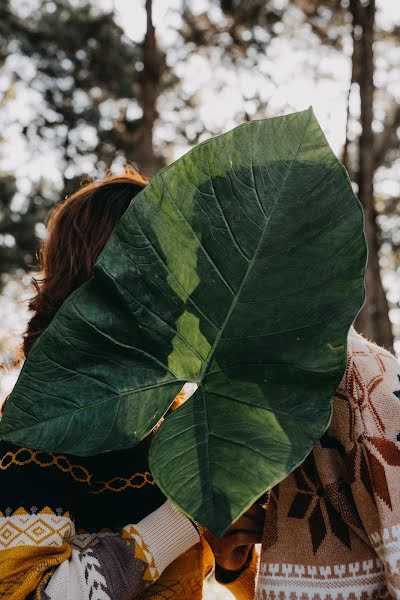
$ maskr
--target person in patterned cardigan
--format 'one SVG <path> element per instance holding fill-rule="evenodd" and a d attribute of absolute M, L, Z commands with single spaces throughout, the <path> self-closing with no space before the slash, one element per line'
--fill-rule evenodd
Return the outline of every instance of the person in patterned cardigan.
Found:
<path fill-rule="evenodd" d="M 400 364 L 393 355 L 362 337 L 352 327 L 348 337 L 347 366 L 345 374 L 333 400 L 333 416 L 329 428 L 303 463 L 270 492 L 265 514 L 262 547 L 256 589 L 256 600 L 341 600 L 400 599 Z M 235 549 L 226 547 L 226 540 L 213 539 L 213 547 L 217 560 L 227 565 Z M 236 581 L 239 590 L 246 577 L 250 586 L 254 573 L 242 571 Z M 218 578 L 218 568 L 217 577 L 221 582 L 232 581 L 225 569 Z M 251 552 L 251 544 L 245 550 Z"/>

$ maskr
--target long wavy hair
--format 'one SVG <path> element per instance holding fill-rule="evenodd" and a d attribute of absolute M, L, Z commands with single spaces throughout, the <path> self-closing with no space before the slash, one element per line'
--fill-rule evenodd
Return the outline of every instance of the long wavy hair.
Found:
<path fill-rule="evenodd" d="M 35 293 L 29 304 L 29 308 L 33 313 L 24 336 L 22 348 L 22 358 L 27 356 L 34 343 L 47 327 L 66 298 L 76 289 L 92 277 L 94 265 L 98 256 L 109 238 L 118 221 L 128 207 L 131 201 L 149 181 L 128 165 L 123 175 L 109 176 L 103 180 L 90 183 L 59 203 L 50 214 L 47 223 L 47 235 L 39 250 L 40 275 L 33 278 Z"/>

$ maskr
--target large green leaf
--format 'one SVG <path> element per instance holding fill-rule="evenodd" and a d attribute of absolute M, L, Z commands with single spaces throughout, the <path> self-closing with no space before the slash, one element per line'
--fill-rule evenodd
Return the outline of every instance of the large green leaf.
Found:
<path fill-rule="evenodd" d="M 362 213 L 345 171 L 332 152 L 311 110 L 293 115 L 249 123 L 202 144 L 159 173 L 129 207 L 98 260 L 93 278 L 70 296 L 32 350 L 7 405 L 0 432 L 4 439 L 35 448 L 86 455 L 134 445 L 152 430 L 186 381 L 198 383 L 198 390 L 181 408 L 167 417 L 154 438 L 150 454 L 151 471 L 163 491 L 187 513 L 220 534 L 265 490 L 281 480 L 302 461 L 329 424 L 332 397 L 346 367 L 346 335 L 364 297 L 363 277 L 366 254 Z"/>

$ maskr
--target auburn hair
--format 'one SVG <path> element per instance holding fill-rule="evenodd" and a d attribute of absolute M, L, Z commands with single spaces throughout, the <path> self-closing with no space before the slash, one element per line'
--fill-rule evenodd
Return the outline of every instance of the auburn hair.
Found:
<path fill-rule="evenodd" d="M 128 165 L 122 175 L 111 175 L 102 180 L 89 183 L 57 205 L 50 214 L 47 223 L 47 235 L 40 247 L 38 255 L 40 271 L 40 276 L 32 278 L 36 294 L 29 302 L 29 308 L 33 313 L 24 335 L 22 354 L 26 357 L 35 342 L 49 324 L 64 301 L 73 291 L 92 277 L 94 265 L 98 256 L 109 238 L 118 221 L 128 207 L 131 201 L 149 181 Z"/>

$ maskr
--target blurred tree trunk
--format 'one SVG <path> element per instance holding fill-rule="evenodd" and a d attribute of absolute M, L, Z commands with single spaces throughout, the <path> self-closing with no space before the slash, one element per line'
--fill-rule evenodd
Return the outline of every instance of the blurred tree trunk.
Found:
<path fill-rule="evenodd" d="M 348 91 L 347 102 L 346 125 L 346 137 L 342 157 L 342 161 L 349 174 L 350 178 L 354 181 L 354 168 L 353 170 L 349 154 L 350 146 L 350 141 L 349 137 L 350 129 L 351 112 L 350 107 L 351 95 L 354 84 L 359 84 L 360 77 L 361 75 L 360 70 L 362 63 L 362 41 L 357 34 L 355 19 L 353 16 L 352 31 L 352 61 L 351 76 Z"/>
<path fill-rule="evenodd" d="M 356 328 L 370 339 L 392 351 L 393 351 L 393 335 L 388 313 L 389 309 L 381 278 L 379 262 L 379 234 L 376 219 L 377 215 L 374 204 L 374 175 L 375 169 L 374 150 L 374 135 L 372 130 L 374 85 L 373 79 L 374 71 L 374 60 L 373 51 L 375 16 L 375 0 L 369 0 L 368 4 L 363 3 L 359 0 L 351 0 L 350 4 L 353 20 L 354 40 L 359 36 L 360 43 L 355 43 L 353 50 L 353 70 L 359 83 L 362 132 L 358 141 L 359 149 L 359 165 L 356 179 L 359 189 L 358 194 L 364 208 L 366 237 L 368 242 L 369 254 L 366 276 L 366 287 L 367 293 L 365 306 L 356 320 Z"/>
<path fill-rule="evenodd" d="M 142 137 L 140 165 L 146 175 L 151 177 L 162 165 L 162 160 L 154 153 L 153 138 L 154 125 L 157 117 L 157 101 L 161 72 L 156 39 L 155 28 L 152 19 L 152 0 L 146 0 L 146 6 L 147 25 L 144 43 L 142 81 L 142 91 L 143 99 L 142 106 L 143 110 L 142 127 Z"/>

